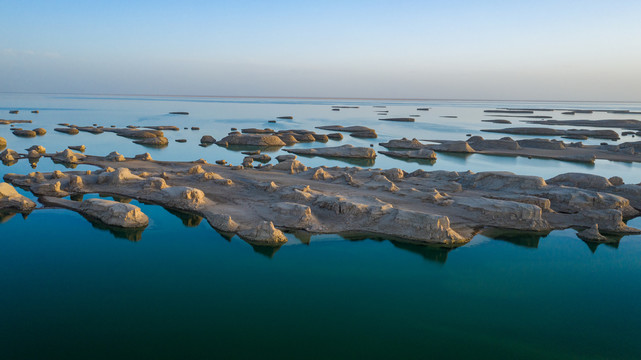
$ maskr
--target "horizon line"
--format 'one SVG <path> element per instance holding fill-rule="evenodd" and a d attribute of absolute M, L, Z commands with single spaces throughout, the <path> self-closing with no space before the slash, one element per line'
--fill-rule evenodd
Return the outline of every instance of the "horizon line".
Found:
<path fill-rule="evenodd" d="M 641 103 L 641 100 L 543 100 L 521 99 L 498 99 L 442 98 L 397 98 L 375 97 L 342 97 L 320 96 L 275 96 L 253 95 L 198 95 L 176 94 L 155 94 L 133 93 L 88 93 L 66 92 L 30 92 L 0 91 L 3 94 L 28 94 L 51 95 L 77 95 L 100 96 L 133 96 L 156 97 L 184 97 L 207 98 L 235 98 L 258 99 L 292 99 L 315 100 L 365 100 L 388 101 L 500 101 L 543 102 L 580 102 L 593 103 L 597 102 L 602 103 L 614 102 L 629 103 Z"/>

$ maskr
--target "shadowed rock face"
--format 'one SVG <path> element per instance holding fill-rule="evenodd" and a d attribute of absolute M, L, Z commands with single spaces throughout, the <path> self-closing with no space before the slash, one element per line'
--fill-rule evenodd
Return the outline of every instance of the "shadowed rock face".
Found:
<path fill-rule="evenodd" d="M 199 162 L 158 162 L 151 160 L 110 161 L 105 157 L 87 156 L 78 162 L 100 166 L 104 169 L 93 172 L 74 171 L 21 175 L 7 174 L 5 180 L 37 192 L 45 192 L 58 197 L 91 193 L 106 193 L 162 205 L 167 208 L 201 216 L 219 231 L 237 234 L 253 245 L 277 247 L 286 241 L 282 229 L 320 233 L 366 232 L 418 244 L 433 244 L 450 247 L 464 244 L 480 229 L 485 227 L 542 232 L 570 227 L 589 228 L 596 224 L 601 233 L 622 235 L 640 232 L 625 225 L 622 220 L 637 216 L 641 207 L 641 186 L 622 184 L 616 185 L 604 178 L 584 177 L 572 174 L 546 181 L 537 176 L 521 176 L 506 172 L 463 173 L 442 171 L 427 172 L 419 170 L 409 174 L 398 169 L 385 170 L 333 167 L 307 168 L 296 159 L 287 159 L 275 166 L 258 169 L 238 169 Z"/>

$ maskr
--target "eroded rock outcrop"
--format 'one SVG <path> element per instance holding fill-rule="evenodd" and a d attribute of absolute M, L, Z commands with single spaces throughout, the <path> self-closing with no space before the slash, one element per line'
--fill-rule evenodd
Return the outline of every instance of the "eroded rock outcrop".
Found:
<path fill-rule="evenodd" d="M 442 246 L 458 246 L 468 241 L 480 229 L 487 227 L 543 232 L 571 227 L 588 228 L 596 224 L 601 232 L 620 236 L 641 232 L 626 225 L 623 220 L 638 216 L 641 205 L 641 186 L 626 184 L 615 185 L 607 179 L 568 175 L 548 182 L 537 176 L 521 176 L 506 172 L 483 172 L 417 171 L 407 173 L 399 169 L 365 169 L 354 167 L 320 167 L 309 169 L 296 159 L 288 159 L 270 168 L 233 170 L 229 167 L 197 162 L 158 162 L 151 160 L 127 159 L 127 168 L 109 168 L 116 164 L 105 157 L 88 156 L 84 162 L 104 168 L 94 172 L 72 171 L 23 175 L 7 174 L 5 180 L 38 193 L 60 196 L 66 194 L 108 193 L 152 203 L 204 217 L 219 231 L 239 235 L 253 245 L 280 246 L 286 239 L 282 233 L 283 229 L 316 233 L 362 232 L 420 244 L 436 244 Z"/>
<path fill-rule="evenodd" d="M 36 203 L 22 195 L 10 184 L 5 182 L 0 182 L 0 211 L 11 212 L 29 213 L 36 207 Z"/>

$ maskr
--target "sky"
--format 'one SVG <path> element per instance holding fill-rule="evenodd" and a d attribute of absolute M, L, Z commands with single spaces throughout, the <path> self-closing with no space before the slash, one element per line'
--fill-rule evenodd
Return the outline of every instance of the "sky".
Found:
<path fill-rule="evenodd" d="M 322 1 L 163 1 L 112 1 L 0 0 L 0 13 L 4 14 L 0 29 L 0 91 L 60 93 L 330 97 L 450 99 L 629 101 L 641 101 L 641 0 L 474 1 L 470 0 L 429 1 L 326 0 Z"/>

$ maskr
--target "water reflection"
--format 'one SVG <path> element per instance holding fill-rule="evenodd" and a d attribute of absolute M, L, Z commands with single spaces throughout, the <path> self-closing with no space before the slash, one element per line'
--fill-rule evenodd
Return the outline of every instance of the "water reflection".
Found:
<path fill-rule="evenodd" d="M 414 253 L 419 255 L 426 260 L 438 263 L 442 265 L 445 264 L 449 252 L 455 248 L 451 247 L 444 247 L 436 245 L 422 245 L 410 243 L 402 240 L 388 237 L 377 236 L 373 236 L 361 233 L 343 233 L 339 236 L 349 241 L 358 241 L 371 240 L 379 242 L 389 241 L 394 247 Z"/>
<path fill-rule="evenodd" d="M 390 158 L 408 163 L 415 163 L 417 164 L 431 166 L 435 164 L 437 160 L 429 159 L 411 158 L 394 156 L 387 154 L 382 154 L 383 155 L 389 158 Z M 380 152 L 378 153 L 381 154 Z"/>
<path fill-rule="evenodd" d="M 309 245 L 311 241 L 312 235 L 312 233 L 302 230 L 296 230 L 291 232 L 294 237 L 299 240 L 302 244 Z"/>
<path fill-rule="evenodd" d="M 495 240 L 499 240 L 508 242 L 518 246 L 529 248 L 538 248 L 540 239 L 549 235 L 549 232 L 537 232 L 527 231 L 511 230 L 492 228 L 484 229 L 481 233 L 482 235 Z"/>
<path fill-rule="evenodd" d="M 375 159 L 366 159 L 354 158 L 332 157 L 328 157 L 320 155 L 314 156 L 310 155 L 296 154 L 301 158 L 311 158 L 318 157 L 341 161 L 342 162 L 353 165 L 363 167 L 369 167 L 375 165 Z"/>
<path fill-rule="evenodd" d="M 254 251 L 255 252 L 262 255 L 268 257 L 266 258 L 272 259 L 277 251 L 281 249 L 281 247 L 263 246 L 250 244 Z"/>
<path fill-rule="evenodd" d="M 62 162 L 52 159 L 53 163 L 58 165 L 62 165 L 64 167 L 68 169 L 73 169 L 77 168 L 78 164 L 72 163 Z"/>
<path fill-rule="evenodd" d="M 0 211 L 0 224 L 6 223 L 16 215 L 19 214 L 16 212 L 4 211 Z M 23 213 L 19 213 L 21 214 L 23 219 L 26 220 L 28 216 L 28 214 Z"/>
<path fill-rule="evenodd" d="M 179 218 L 182 222 L 184 226 L 189 227 L 195 227 L 199 226 L 204 217 L 194 214 L 172 209 L 164 208 L 167 212 Z"/>
<path fill-rule="evenodd" d="M 94 228 L 107 231 L 111 233 L 115 238 L 120 238 L 128 240 L 133 242 L 137 242 L 141 240 L 144 228 L 131 229 L 127 229 L 118 227 L 110 226 L 91 218 L 85 217 L 91 224 Z"/>
<path fill-rule="evenodd" d="M 414 253 L 419 255 L 423 257 L 423 259 L 434 262 L 444 265 L 447 259 L 448 254 L 453 248 L 447 248 L 432 246 L 418 245 L 414 244 L 406 243 L 390 240 L 390 241 L 394 247 Z"/>

